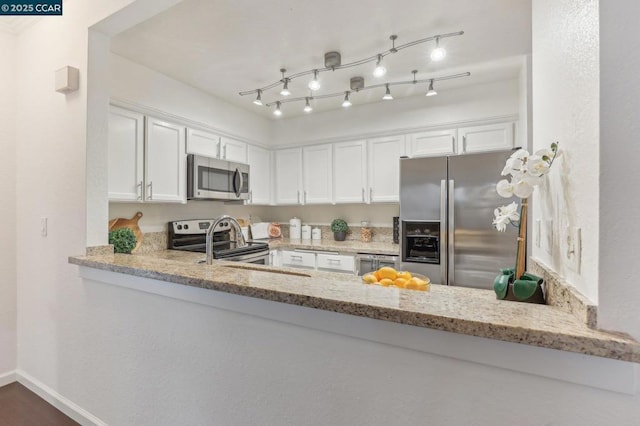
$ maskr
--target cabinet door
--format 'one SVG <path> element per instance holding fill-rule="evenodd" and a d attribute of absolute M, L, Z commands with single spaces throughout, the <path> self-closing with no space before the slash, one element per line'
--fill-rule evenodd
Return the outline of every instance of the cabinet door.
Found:
<path fill-rule="evenodd" d="M 303 182 L 304 188 L 302 200 L 304 204 L 330 204 L 333 202 L 332 167 L 332 144 L 326 144 L 324 145 L 305 147 L 303 149 Z"/>
<path fill-rule="evenodd" d="M 452 154 L 456 153 L 456 129 L 451 130 L 435 131 L 415 133 L 407 135 L 408 139 L 408 156 L 413 157 L 432 156 Z"/>
<path fill-rule="evenodd" d="M 290 266 L 303 268 L 316 269 L 316 253 L 301 252 L 284 250 L 280 252 L 281 264 L 283 266 Z"/>
<path fill-rule="evenodd" d="M 364 203 L 367 189 L 367 156 L 366 140 L 334 144 L 333 178 L 334 188 L 334 203 Z"/>
<path fill-rule="evenodd" d="M 144 118 L 142 114 L 110 106 L 108 136 L 108 199 L 114 201 L 142 201 L 143 197 L 144 159 Z"/>
<path fill-rule="evenodd" d="M 185 141 L 185 127 L 150 117 L 146 118 L 146 200 L 153 202 L 186 202 L 186 164 Z"/>
<path fill-rule="evenodd" d="M 230 161 L 242 163 L 247 163 L 247 144 L 243 142 L 228 138 L 224 137 L 221 140 L 221 149 L 220 158 Z"/>
<path fill-rule="evenodd" d="M 249 197 L 248 204 L 252 204 L 267 205 L 271 203 L 271 159 L 269 151 L 259 147 L 248 145 L 248 163 L 250 167 Z"/>
<path fill-rule="evenodd" d="M 514 148 L 514 122 L 504 123 L 461 128 L 457 130 L 461 141 L 460 153 L 468 153 L 488 151 L 505 150 Z"/>
<path fill-rule="evenodd" d="M 276 204 L 280 205 L 301 204 L 302 176 L 302 150 L 298 148 L 279 150 L 275 152 Z"/>
<path fill-rule="evenodd" d="M 220 141 L 220 137 L 212 133 L 188 128 L 187 131 L 186 148 L 187 154 L 194 154 L 217 158 L 219 155 Z"/>
<path fill-rule="evenodd" d="M 404 136 L 371 139 L 368 143 L 368 153 L 369 187 L 368 200 L 371 202 L 399 202 L 399 158 L 405 154 L 405 141 Z"/>

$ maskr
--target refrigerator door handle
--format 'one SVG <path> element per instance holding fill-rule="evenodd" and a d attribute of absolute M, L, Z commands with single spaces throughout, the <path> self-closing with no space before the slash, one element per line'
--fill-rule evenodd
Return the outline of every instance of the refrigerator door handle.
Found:
<path fill-rule="evenodd" d="M 446 180 L 441 180 L 441 191 L 440 208 L 441 234 L 441 242 L 447 241 L 447 231 L 445 227 L 447 216 L 447 195 Z M 448 260 L 447 251 L 447 244 L 441 244 L 440 251 L 441 255 L 440 264 L 440 269 L 442 284 L 447 284 L 447 258 Z"/>
<path fill-rule="evenodd" d="M 455 253 L 454 248 L 455 234 L 454 211 L 455 199 L 454 194 L 455 184 L 455 180 L 449 180 L 448 201 L 448 214 L 447 231 L 448 239 L 447 243 L 448 253 L 448 285 L 455 285 L 455 279 L 454 275 L 455 265 Z"/>

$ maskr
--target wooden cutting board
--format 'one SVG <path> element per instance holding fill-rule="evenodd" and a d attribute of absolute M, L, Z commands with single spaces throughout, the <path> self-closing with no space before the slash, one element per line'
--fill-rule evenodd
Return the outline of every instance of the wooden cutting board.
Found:
<path fill-rule="evenodd" d="M 136 237 L 137 242 L 135 247 L 132 251 L 132 253 L 136 251 L 140 246 L 142 242 L 143 234 L 138 226 L 138 222 L 141 217 L 142 219 L 143 213 L 141 212 L 137 212 L 132 219 L 121 218 L 117 218 L 109 221 L 109 231 L 111 231 L 123 228 L 128 228 L 132 230 Z"/>

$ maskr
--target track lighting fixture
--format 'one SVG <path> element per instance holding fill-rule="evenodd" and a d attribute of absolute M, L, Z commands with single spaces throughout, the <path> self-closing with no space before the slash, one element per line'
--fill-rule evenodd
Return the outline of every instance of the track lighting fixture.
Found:
<path fill-rule="evenodd" d="M 308 86 L 310 90 L 315 91 L 319 90 L 320 88 L 320 84 L 318 80 L 318 70 L 315 70 L 313 71 L 314 75 L 313 79 L 309 82 Z"/>
<path fill-rule="evenodd" d="M 426 96 L 433 96 L 437 95 L 437 93 L 434 89 L 433 84 L 433 79 L 431 79 L 429 85 L 428 92 L 427 90 Z"/>
<path fill-rule="evenodd" d="M 381 98 L 384 100 L 393 100 L 393 96 L 392 96 L 390 91 L 389 84 L 386 84 L 386 90 L 385 95 Z"/>
<path fill-rule="evenodd" d="M 352 104 L 350 100 L 349 99 L 349 91 L 345 91 L 345 95 L 344 100 L 341 106 L 346 108 L 352 106 Z"/>
<path fill-rule="evenodd" d="M 289 79 L 285 77 L 285 75 L 286 69 L 282 68 L 281 67 L 280 71 L 282 74 L 283 87 L 281 91 L 280 90 L 280 95 L 285 96 L 289 96 L 291 93 L 288 88 L 288 85 Z"/>
<path fill-rule="evenodd" d="M 278 101 L 276 103 L 276 108 L 273 113 L 276 116 L 281 116 L 282 114 L 281 108 L 280 107 L 281 103 L 282 102 Z"/>
<path fill-rule="evenodd" d="M 387 70 L 382 63 L 383 58 L 382 54 L 379 54 L 375 69 L 374 69 L 373 73 L 374 77 L 378 78 L 382 77 L 386 74 Z"/>
<path fill-rule="evenodd" d="M 439 46 L 439 41 L 440 37 L 436 37 L 435 39 L 436 45 L 430 56 L 433 61 L 439 61 L 443 60 L 446 56 L 446 51 L 443 47 Z"/>
<path fill-rule="evenodd" d="M 308 113 L 312 111 L 313 109 L 310 104 L 309 98 L 308 97 L 304 99 L 306 100 L 304 109 L 303 109 L 305 113 Z"/>
<path fill-rule="evenodd" d="M 266 104 L 267 107 L 275 106 L 274 115 L 281 115 L 280 107 L 283 103 L 303 101 L 305 102 L 304 112 L 311 112 L 312 108 L 310 104 L 310 100 L 321 99 L 326 99 L 341 96 L 343 100 L 342 106 L 346 108 L 352 105 L 350 99 L 350 95 L 353 91 L 357 92 L 385 87 L 385 94 L 382 99 L 386 100 L 390 100 L 394 99 L 390 90 L 391 86 L 415 84 L 429 84 L 426 96 L 432 96 L 437 94 L 433 87 L 435 81 L 440 81 L 467 77 L 472 75 L 468 72 L 448 75 L 426 79 L 416 79 L 417 69 L 412 71 L 413 77 L 411 80 L 397 81 L 366 86 L 364 84 L 364 78 L 360 76 L 352 77 L 350 81 L 350 86 L 351 90 L 319 95 L 307 96 L 308 97 L 288 98 Z"/>
<path fill-rule="evenodd" d="M 260 90 L 259 89 L 257 95 L 256 99 L 252 102 L 256 105 L 261 106 L 263 105 L 262 101 L 261 96 L 262 91 Z"/>
<path fill-rule="evenodd" d="M 240 92 L 240 96 L 244 96 L 266 91 L 280 86 L 282 89 L 280 93 L 283 96 L 289 96 L 290 92 L 287 84 L 294 79 L 311 75 L 313 79 L 309 82 L 308 86 L 312 91 L 316 91 L 320 89 L 319 74 L 328 71 L 335 71 L 361 65 L 372 62 L 376 62 L 376 67 L 374 70 L 374 76 L 381 77 L 385 75 L 386 70 L 382 63 L 385 56 L 397 53 L 399 51 L 405 49 L 424 43 L 434 41 L 436 42 L 436 46 L 431 55 L 431 59 L 435 61 L 442 60 L 446 55 L 445 49 L 438 44 L 441 39 L 463 35 L 463 31 L 436 35 L 413 41 L 397 46 L 395 44 L 397 36 L 392 34 L 389 38 L 392 42 L 391 48 L 368 57 L 363 58 L 347 63 L 342 63 L 340 52 L 326 52 L 324 56 L 325 59 L 324 68 L 317 68 L 300 72 L 285 77 L 286 70 L 281 68 L 282 78 L 277 81 L 266 86 L 251 90 Z"/>

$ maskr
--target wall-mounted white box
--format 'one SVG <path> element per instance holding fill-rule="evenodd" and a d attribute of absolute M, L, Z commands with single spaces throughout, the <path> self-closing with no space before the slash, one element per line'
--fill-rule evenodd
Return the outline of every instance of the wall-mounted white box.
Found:
<path fill-rule="evenodd" d="M 79 69 L 70 66 L 66 66 L 55 71 L 55 91 L 62 93 L 68 93 L 79 89 Z"/>

